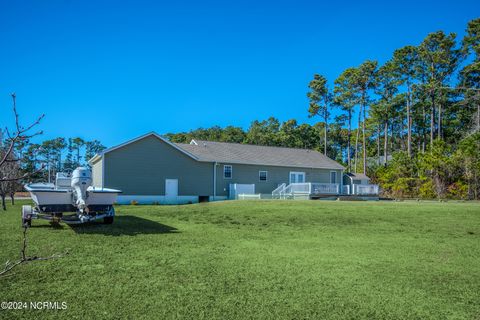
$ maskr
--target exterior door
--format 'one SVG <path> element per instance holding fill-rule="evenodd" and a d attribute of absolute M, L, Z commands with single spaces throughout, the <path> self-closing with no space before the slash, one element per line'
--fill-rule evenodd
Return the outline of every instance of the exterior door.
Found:
<path fill-rule="evenodd" d="M 178 179 L 166 179 L 165 182 L 165 196 L 168 197 L 174 197 L 178 196 Z"/>
<path fill-rule="evenodd" d="M 290 172 L 290 183 L 304 183 L 305 181 L 305 172 Z"/>

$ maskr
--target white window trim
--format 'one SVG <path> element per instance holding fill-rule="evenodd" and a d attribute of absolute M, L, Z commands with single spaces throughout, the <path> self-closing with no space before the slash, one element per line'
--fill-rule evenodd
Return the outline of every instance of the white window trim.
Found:
<path fill-rule="evenodd" d="M 233 177 L 233 166 L 231 165 L 224 165 L 223 168 L 223 178 L 226 179 L 232 179 Z M 230 167 L 230 177 L 226 177 L 225 174 L 225 169 L 226 167 Z"/>
<path fill-rule="evenodd" d="M 264 182 L 268 181 L 268 171 L 266 170 L 259 170 L 259 180 L 260 182 Z M 261 173 L 264 172 L 265 172 L 265 180 L 261 180 Z"/>
<path fill-rule="evenodd" d="M 296 175 L 300 174 L 303 175 L 304 184 L 306 181 L 306 173 L 304 172 L 300 172 L 292 171 L 290 172 L 289 173 L 289 183 L 293 183 L 291 181 L 291 174 L 296 174 Z"/>
<path fill-rule="evenodd" d="M 330 171 L 330 177 L 329 176 L 330 183 L 333 183 L 338 184 L 337 179 L 338 181 L 338 173 L 335 171 Z M 335 182 L 332 182 L 332 176 L 331 174 L 334 173 L 335 173 Z"/>

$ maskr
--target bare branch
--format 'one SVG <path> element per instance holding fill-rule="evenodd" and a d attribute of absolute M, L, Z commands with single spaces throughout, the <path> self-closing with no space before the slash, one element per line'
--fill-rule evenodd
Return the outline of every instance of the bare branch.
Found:
<path fill-rule="evenodd" d="M 33 127 L 37 126 L 44 117 L 44 114 L 40 115 L 35 121 L 26 127 L 21 127 L 19 120 L 19 115 L 17 111 L 16 104 L 16 94 L 12 93 L 11 95 L 13 103 L 13 109 L 15 120 L 15 133 L 11 133 L 7 127 L 6 131 L 9 141 L 9 145 L 4 152 L 0 160 L 0 168 L 7 162 L 12 162 L 16 160 L 13 154 L 14 148 L 16 144 L 21 141 L 25 141 L 35 136 L 42 134 L 44 132 L 40 131 L 31 134 L 27 134 Z M 0 178 L 0 182 L 20 180 L 25 178 L 38 172 L 36 171 L 31 173 L 27 173 L 24 175 L 13 178 L 8 178 L 4 177 Z"/>
<path fill-rule="evenodd" d="M 5 163 L 7 159 L 10 155 L 13 149 L 15 143 L 14 140 L 11 140 L 9 147 L 8 147 L 6 152 L 1 161 L 0 162 L 0 167 Z"/>
<path fill-rule="evenodd" d="M 32 172 L 28 172 L 20 176 L 9 178 L 5 178 L 7 177 L 0 178 L 0 182 L 15 181 L 21 180 L 26 178 L 39 172 L 45 168 L 45 165 L 42 164 L 42 166 L 36 170 Z"/>
<path fill-rule="evenodd" d="M 24 225 L 21 253 L 21 259 L 14 262 L 10 262 L 10 259 L 6 261 L 4 269 L 0 273 L 0 277 L 4 277 L 14 268 L 24 263 L 35 261 L 42 261 L 60 258 L 64 256 L 69 254 L 68 250 L 63 253 L 57 253 L 50 256 L 44 257 L 36 257 L 38 256 L 29 257 L 26 255 L 27 241 L 27 231 L 28 227 Z"/>

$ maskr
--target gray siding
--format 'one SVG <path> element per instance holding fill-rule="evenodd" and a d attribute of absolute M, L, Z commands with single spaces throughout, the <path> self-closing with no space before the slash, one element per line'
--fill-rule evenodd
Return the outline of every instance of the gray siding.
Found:
<path fill-rule="evenodd" d="M 104 179 L 105 187 L 118 189 L 122 190 L 124 195 L 165 195 L 165 179 L 178 179 L 179 196 L 198 195 L 213 196 L 213 163 L 198 162 L 174 147 L 153 136 L 149 136 L 104 154 Z"/>
<path fill-rule="evenodd" d="M 255 184 L 255 193 L 270 194 L 279 184 L 284 183 L 289 184 L 289 174 L 291 171 L 300 172 L 305 172 L 305 182 L 330 183 L 330 171 L 337 171 L 337 183 L 342 184 L 342 170 L 318 169 L 305 168 L 287 167 L 265 166 L 250 165 L 223 163 L 219 163 L 217 167 L 217 196 L 228 196 L 229 190 L 229 185 L 232 183 L 247 184 Z M 231 179 L 225 179 L 223 176 L 223 171 L 224 165 L 232 165 L 232 170 L 233 174 Z M 267 181 L 259 181 L 259 171 L 267 171 L 268 173 Z"/>
<path fill-rule="evenodd" d="M 102 159 L 99 159 L 98 161 L 92 164 L 92 180 L 93 186 L 98 187 L 102 187 L 102 177 L 103 163 Z"/>

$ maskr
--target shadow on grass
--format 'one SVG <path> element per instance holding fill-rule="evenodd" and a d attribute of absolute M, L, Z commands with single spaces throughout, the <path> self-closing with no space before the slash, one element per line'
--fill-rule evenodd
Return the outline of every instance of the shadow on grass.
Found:
<path fill-rule="evenodd" d="M 69 225 L 77 234 L 101 234 L 115 236 L 121 236 L 125 235 L 129 236 L 133 236 L 141 234 L 159 234 L 176 233 L 180 232 L 176 228 L 150 220 L 128 215 L 123 215 L 119 216 L 115 216 L 114 223 L 109 225 L 108 224 L 104 224 L 100 221 L 77 225 Z"/>
<path fill-rule="evenodd" d="M 37 225 L 33 224 L 35 223 L 34 221 L 30 227 L 30 228 L 34 229 L 39 228 L 43 228 L 54 229 L 63 230 L 65 225 L 57 223 L 53 223 L 43 224 Z"/>

